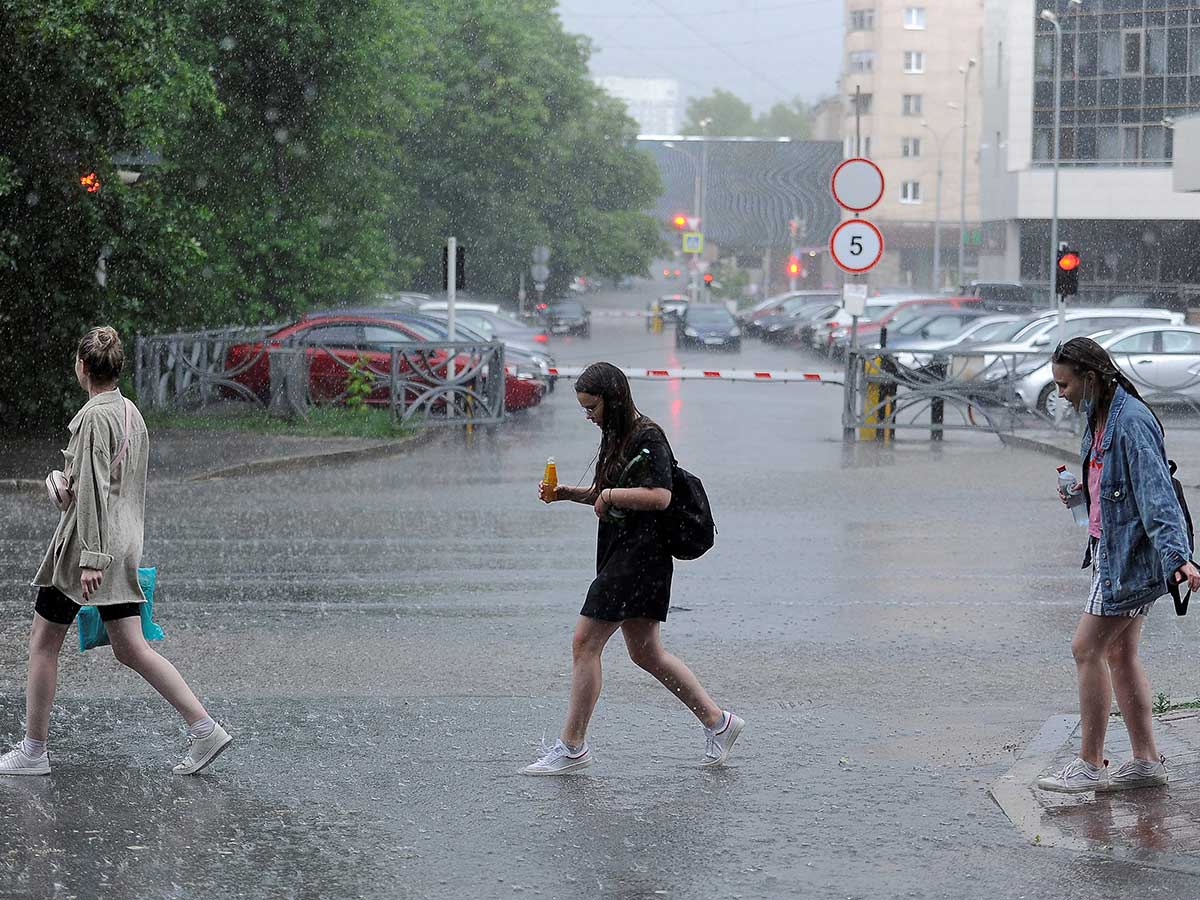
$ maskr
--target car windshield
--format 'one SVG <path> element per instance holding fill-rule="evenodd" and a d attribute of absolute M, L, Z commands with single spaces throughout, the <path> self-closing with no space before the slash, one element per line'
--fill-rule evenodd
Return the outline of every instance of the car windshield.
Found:
<path fill-rule="evenodd" d="M 692 307 L 687 314 L 687 319 L 689 323 L 709 325 L 718 325 L 732 322 L 732 316 L 727 310 L 721 307 Z"/>
<path fill-rule="evenodd" d="M 982 325 L 969 334 L 969 340 L 979 342 L 1004 342 L 1010 340 L 1016 333 L 1028 326 L 1027 320 L 1018 320 L 1014 322 L 1001 322 Z"/>

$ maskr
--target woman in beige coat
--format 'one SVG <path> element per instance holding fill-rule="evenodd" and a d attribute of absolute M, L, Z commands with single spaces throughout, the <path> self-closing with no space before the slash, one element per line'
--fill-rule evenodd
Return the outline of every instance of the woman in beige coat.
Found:
<path fill-rule="evenodd" d="M 39 588 L 30 639 L 30 665 L 27 686 L 26 736 L 18 746 L 0 758 L 0 775 L 46 775 L 51 771 L 47 749 L 49 718 L 56 689 L 58 660 L 64 639 L 82 604 L 97 605 L 117 660 L 142 676 L 182 715 L 188 725 L 188 748 L 175 773 L 194 774 L 212 762 L 232 740 L 226 731 L 212 719 L 173 665 L 150 647 L 142 634 L 140 607 L 145 600 L 136 576 L 141 557 L 149 444 L 145 423 L 133 403 L 121 396 L 116 384 L 126 359 L 116 330 L 105 327 L 90 330 L 79 343 L 75 369 L 78 382 L 90 398 L 70 423 L 65 472 L 75 499 L 63 514 L 33 584 Z"/>

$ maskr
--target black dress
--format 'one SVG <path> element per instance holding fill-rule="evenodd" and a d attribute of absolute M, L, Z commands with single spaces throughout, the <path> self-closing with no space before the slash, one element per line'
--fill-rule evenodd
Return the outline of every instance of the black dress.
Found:
<path fill-rule="evenodd" d="M 641 617 L 665 621 L 669 607 L 673 560 L 661 533 L 662 512 L 624 511 L 625 517 L 619 521 L 600 520 L 598 530 L 597 575 L 590 587 L 580 615 L 608 621 L 617 621 Z M 631 441 L 628 458 L 632 459 L 643 447 L 650 451 L 649 464 L 639 464 L 618 487 L 672 488 L 672 453 L 664 434 L 655 424 L 640 428 Z"/>

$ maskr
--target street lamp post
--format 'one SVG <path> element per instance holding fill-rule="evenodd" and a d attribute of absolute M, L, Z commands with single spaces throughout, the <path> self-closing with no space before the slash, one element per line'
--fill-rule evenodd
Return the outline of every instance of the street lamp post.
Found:
<path fill-rule="evenodd" d="M 963 74 L 963 88 L 960 183 L 960 211 L 958 261 L 958 283 L 961 288 L 965 283 L 966 207 L 967 155 L 968 121 L 968 87 L 970 73 L 978 61 L 972 56 L 965 65 L 958 70 Z"/>
<path fill-rule="evenodd" d="M 936 152 L 936 188 L 935 211 L 935 227 L 933 249 L 933 263 L 932 288 L 935 294 L 941 290 L 941 242 L 942 220 L 942 199 L 944 168 L 943 163 L 943 145 L 944 135 L 938 135 L 926 121 L 922 121 L 920 125 L 934 137 Z"/>
<path fill-rule="evenodd" d="M 692 212 L 695 217 L 700 218 L 700 206 L 702 202 L 702 185 L 701 164 L 692 154 L 685 151 L 670 141 L 665 141 L 662 146 L 678 153 L 687 159 L 693 170 L 693 199 Z M 694 264 L 689 289 L 690 299 L 693 304 L 697 302 L 698 294 L 698 284 Z"/>
<path fill-rule="evenodd" d="M 1053 26 L 1055 34 L 1053 75 L 1054 87 L 1052 155 L 1052 200 L 1049 266 L 1049 290 L 1051 303 L 1057 305 L 1057 328 L 1060 344 L 1065 338 L 1066 331 L 1065 308 L 1065 298 L 1057 296 L 1055 281 L 1059 245 L 1058 236 L 1059 215 L 1058 217 L 1061 119 L 1061 50 L 1063 31 L 1057 14 L 1049 9 L 1042 9 L 1039 17 Z M 1055 419 L 1058 424 L 1063 416 L 1063 403 L 1055 402 Z M 1070 7 L 1075 8 L 1081 6 L 1083 0 L 1070 0 Z"/>

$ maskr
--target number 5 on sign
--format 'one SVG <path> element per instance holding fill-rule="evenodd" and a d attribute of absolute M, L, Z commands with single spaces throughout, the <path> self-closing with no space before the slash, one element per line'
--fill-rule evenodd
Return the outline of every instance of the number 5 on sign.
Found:
<path fill-rule="evenodd" d="M 864 219 L 851 219 L 840 224 L 833 232 L 830 239 L 830 250 L 835 263 L 846 272 L 854 274 L 865 272 L 877 265 L 882 256 L 884 248 L 883 236 L 876 226 Z"/>

